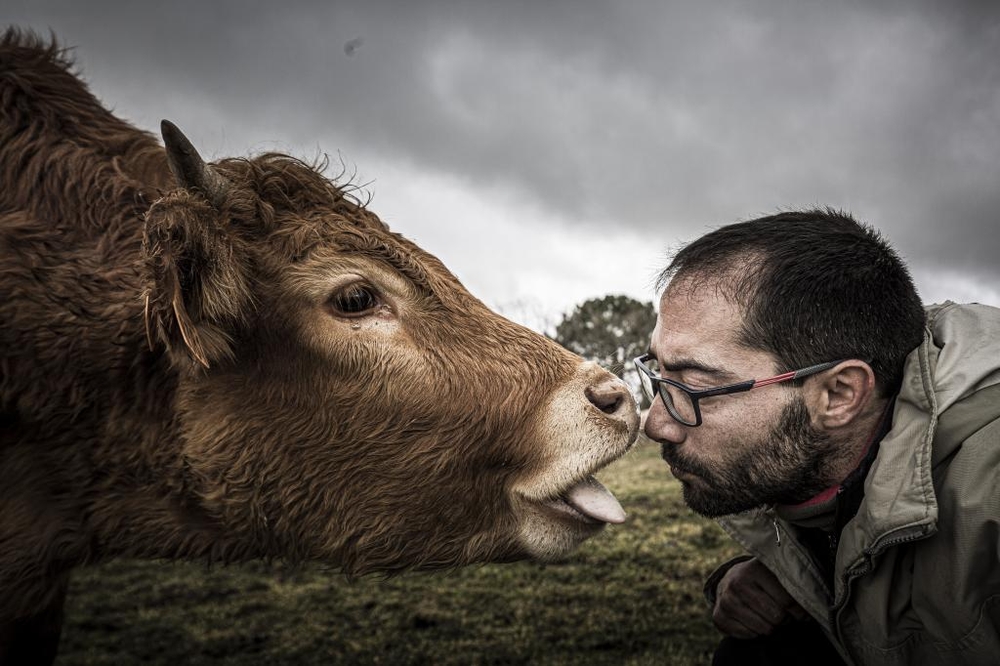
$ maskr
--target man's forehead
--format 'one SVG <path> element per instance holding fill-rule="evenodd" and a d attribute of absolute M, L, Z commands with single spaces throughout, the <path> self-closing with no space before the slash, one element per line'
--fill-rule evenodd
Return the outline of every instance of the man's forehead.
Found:
<path fill-rule="evenodd" d="M 656 324 L 650 349 L 659 357 L 677 356 L 692 357 L 709 357 L 725 352 L 732 353 L 738 350 L 737 339 L 742 320 L 739 308 L 713 288 L 695 289 L 682 284 L 668 286 L 660 299 Z"/>

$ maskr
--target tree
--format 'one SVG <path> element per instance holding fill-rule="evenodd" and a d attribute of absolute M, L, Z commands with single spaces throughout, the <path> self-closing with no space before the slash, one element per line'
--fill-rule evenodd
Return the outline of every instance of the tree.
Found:
<path fill-rule="evenodd" d="M 645 407 L 647 402 L 639 389 L 639 383 L 632 359 L 644 353 L 647 349 L 656 318 L 656 312 L 652 302 L 642 302 L 623 295 L 609 295 L 604 297 L 587 300 L 563 317 L 562 321 L 556 326 L 554 340 L 569 350 L 597 363 L 626 381 Z"/>

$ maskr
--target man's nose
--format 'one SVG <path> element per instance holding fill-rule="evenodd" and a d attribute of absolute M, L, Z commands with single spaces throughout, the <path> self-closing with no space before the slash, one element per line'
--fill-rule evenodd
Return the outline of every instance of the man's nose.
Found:
<path fill-rule="evenodd" d="M 643 430 L 647 438 L 660 443 L 680 444 L 686 439 L 687 429 L 669 414 L 661 398 L 657 397 L 652 403 L 646 415 L 643 426 Z"/>

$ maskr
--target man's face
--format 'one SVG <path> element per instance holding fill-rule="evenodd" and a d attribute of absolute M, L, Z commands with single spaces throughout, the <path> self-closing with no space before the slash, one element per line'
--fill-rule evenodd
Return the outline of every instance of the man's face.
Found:
<path fill-rule="evenodd" d="M 683 486 L 685 501 L 693 510 L 707 516 L 727 515 L 774 503 L 796 503 L 805 501 L 833 483 L 823 465 L 833 444 L 828 436 L 812 426 L 807 408 L 796 387 L 774 385 L 742 393 L 705 398 L 699 402 L 703 421 L 699 427 L 686 427 L 670 417 L 660 397 L 654 400 L 644 425 L 647 436 L 662 444 L 662 456 Z M 650 348 L 658 363 L 663 376 L 700 389 L 774 375 L 786 368 L 777 368 L 771 354 L 741 346 L 737 341 L 742 314 L 737 306 L 718 294 L 713 287 L 693 289 L 687 282 L 671 285 L 663 295 Z"/>

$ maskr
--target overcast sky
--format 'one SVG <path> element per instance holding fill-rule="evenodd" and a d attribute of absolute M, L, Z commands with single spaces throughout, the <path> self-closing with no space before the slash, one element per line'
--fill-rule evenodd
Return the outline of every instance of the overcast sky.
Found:
<path fill-rule="evenodd" d="M 778 1 L 668 2 L 494 1 L 142 2 L 0 0 L 0 21 L 53 32 L 69 47 L 94 92 L 120 115 L 151 131 L 166 117 L 178 124 L 209 159 L 278 149 L 309 160 L 325 153 L 344 162 L 373 197 L 370 208 L 391 226 L 441 258 L 478 297 L 513 318 L 540 328 L 585 299 L 621 292 L 647 301 L 668 249 L 722 224 L 800 207 L 829 206 L 845 209 L 884 232 L 908 261 L 925 302 L 948 299 L 1000 304 L 1000 3 Z"/>

